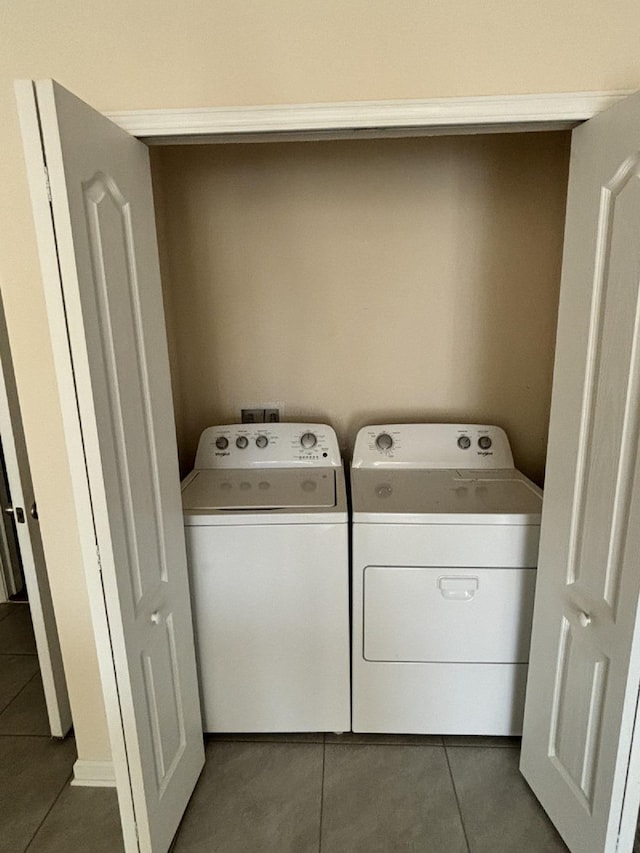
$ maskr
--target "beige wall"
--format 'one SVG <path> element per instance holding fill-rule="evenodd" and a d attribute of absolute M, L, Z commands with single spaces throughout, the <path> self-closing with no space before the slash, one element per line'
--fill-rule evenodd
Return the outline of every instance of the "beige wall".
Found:
<path fill-rule="evenodd" d="M 99 760 L 109 753 L 72 503 L 12 89 L 14 77 L 54 77 L 101 110 L 150 107 L 299 102 L 530 92 L 637 88 L 640 83 L 640 55 L 637 48 L 640 25 L 640 4 L 635 0 L 590 0 L 579 5 L 555 0 L 495 0 L 491 4 L 465 0 L 441 2 L 374 0 L 328 0 L 324 2 L 187 0 L 178 4 L 155 0 L 112 0 L 110 4 L 61 0 L 52 2 L 0 0 L 0 187 L 0 277 L 23 412 L 70 689 L 80 757 Z"/>
<path fill-rule="evenodd" d="M 518 466 L 542 483 L 546 444 L 566 194 L 569 135 L 558 133 L 391 140 L 175 147 L 152 150 L 172 358 L 177 422 L 183 472 L 190 468 L 201 429 L 212 423 L 237 421 L 242 404 L 282 401 L 287 420 L 326 420 L 335 426 L 348 456 L 356 430 L 367 422 L 453 420 L 497 423 L 509 430 Z"/>

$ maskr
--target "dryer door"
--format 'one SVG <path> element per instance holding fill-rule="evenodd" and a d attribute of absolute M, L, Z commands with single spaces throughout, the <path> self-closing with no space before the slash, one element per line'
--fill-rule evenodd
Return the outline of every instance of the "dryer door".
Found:
<path fill-rule="evenodd" d="M 527 663 L 528 657 L 536 570 L 532 569 L 436 568 L 368 566 L 364 572 L 364 657 L 367 661 L 453 663 Z"/>

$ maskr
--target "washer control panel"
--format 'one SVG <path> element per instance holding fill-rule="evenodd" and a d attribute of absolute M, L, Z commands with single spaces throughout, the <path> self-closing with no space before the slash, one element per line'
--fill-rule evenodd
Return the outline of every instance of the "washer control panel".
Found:
<path fill-rule="evenodd" d="M 332 427 L 322 424 L 307 424 L 279 422 L 270 424 L 241 424 L 214 426 L 204 429 L 199 441 L 194 467 L 198 469 L 219 468 L 251 468 L 313 466 L 320 467 L 340 467 L 342 463 L 336 434 Z"/>
<path fill-rule="evenodd" d="M 364 427 L 358 432 L 354 448 L 352 467 L 443 468 L 449 469 L 514 468 L 514 463 L 507 436 L 500 427 L 489 425 L 465 424 L 398 424 L 394 425 L 375 425 Z"/>

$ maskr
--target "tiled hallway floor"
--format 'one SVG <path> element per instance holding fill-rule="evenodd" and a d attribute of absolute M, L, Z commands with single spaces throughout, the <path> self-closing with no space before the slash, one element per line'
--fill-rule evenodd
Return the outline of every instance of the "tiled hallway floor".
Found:
<path fill-rule="evenodd" d="M 173 845 L 174 853 L 384 853 L 556 853 L 567 850 L 518 772 L 518 740 L 446 737 L 339 735 L 223 736 L 206 739 L 207 762 Z M 114 790 L 69 786 L 76 749 L 72 737 L 61 743 L 49 738 L 28 609 L 25 605 L 0 605 L 0 853 L 117 853 L 123 849 Z"/>
<path fill-rule="evenodd" d="M 51 739 L 28 604 L 0 604 L 0 853 L 69 853 L 73 851 L 115 853 L 123 850 L 115 791 L 111 789 L 71 787 L 72 769 L 76 757 L 75 740 L 70 736 L 64 741 Z"/>

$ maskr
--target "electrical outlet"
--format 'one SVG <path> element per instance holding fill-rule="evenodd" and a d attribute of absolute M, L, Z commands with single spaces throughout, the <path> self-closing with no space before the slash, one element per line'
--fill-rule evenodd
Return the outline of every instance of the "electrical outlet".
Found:
<path fill-rule="evenodd" d="M 280 413 L 278 408 L 268 408 L 264 410 L 264 423 L 274 423 L 279 422 L 280 418 Z"/>
<path fill-rule="evenodd" d="M 265 409 L 260 408 L 243 408 L 241 411 L 241 423 L 260 423 L 264 422 Z"/>

